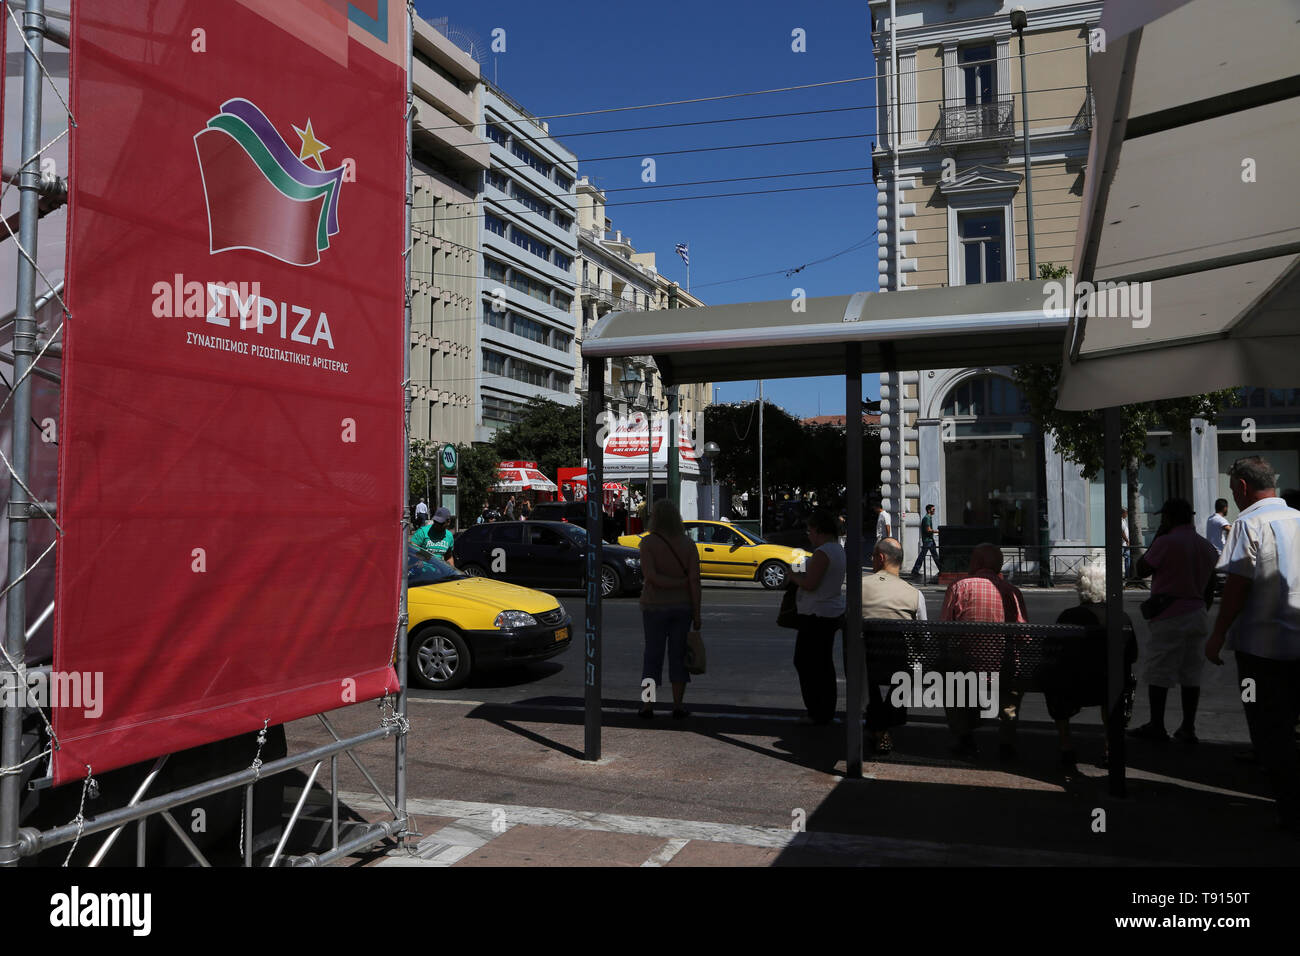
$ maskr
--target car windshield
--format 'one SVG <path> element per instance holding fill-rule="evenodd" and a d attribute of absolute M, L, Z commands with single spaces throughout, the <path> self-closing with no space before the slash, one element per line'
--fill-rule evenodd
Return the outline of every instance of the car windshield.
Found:
<path fill-rule="evenodd" d="M 468 576 L 436 557 L 422 555 L 413 548 L 407 548 L 407 587 L 416 587 L 461 579 Z"/>

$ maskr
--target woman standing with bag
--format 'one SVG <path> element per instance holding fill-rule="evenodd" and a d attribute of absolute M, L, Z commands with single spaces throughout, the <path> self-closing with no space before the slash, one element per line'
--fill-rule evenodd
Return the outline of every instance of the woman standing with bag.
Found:
<path fill-rule="evenodd" d="M 833 657 L 835 632 L 843 628 L 846 604 L 843 592 L 846 570 L 846 556 L 838 540 L 838 524 L 829 513 L 818 511 L 810 517 L 807 530 L 815 550 L 803 573 L 791 571 L 789 577 L 798 587 L 796 598 L 798 624 L 794 660 L 807 713 L 799 721 L 804 724 L 825 725 L 833 720 L 837 699 L 836 673 Z"/>
<path fill-rule="evenodd" d="M 667 652 L 674 704 L 672 716 L 678 720 L 690 715 L 683 705 L 685 685 L 689 680 L 686 664 L 687 636 L 692 627 L 699 631 L 701 598 L 699 562 L 696 546 L 686 535 L 679 511 L 670 499 L 655 500 L 651 512 L 651 530 L 640 542 L 641 571 L 644 583 L 640 599 L 645 639 L 642 680 L 653 679 L 655 689 L 662 683 L 664 657 Z M 654 717 L 653 701 L 646 701 L 637 714 L 647 719 Z"/>

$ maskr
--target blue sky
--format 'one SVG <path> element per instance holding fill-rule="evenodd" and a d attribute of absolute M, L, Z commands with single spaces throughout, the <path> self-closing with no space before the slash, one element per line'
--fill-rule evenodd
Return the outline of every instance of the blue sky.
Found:
<path fill-rule="evenodd" d="M 607 214 L 640 252 L 656 252 L 659 272 L 686 285 L 686 269 L 673 250 L 677 241 L 690 243 L 692 292 L 710 304 L 790 298 L 797 287 L 810 297 L 876 290 L 875 196 L 870 173 L 870 146 L 874 136 L 874 85 L 870 81 L 697 104 L 549 120 L 552 133 L 579 157 L 579 171 L 609 192 Z M 868 7 L 862 0 L 793 5 L 772 0 L 700 2 L 554 4 L 508 0 L 450 8 L 425 0 L 417 0 L 417 12 L 426 19 L 449 16 L 450 24 L 490 44 L 495 28 L 505 30 L 505 53 L 486 53 L 483 74 L 537 116 L 704 97 L 866 76 L 873 72 Z M 844 412 L 843 378 L 768 380 L 764 396 L 800 416 Z M 856 137 L 780 146 L 669 155 L 665 151 L 817 137 Z M 728 198 L 621 205 L 651 199 L 812 186 L 816 189 Z M 775 113 L 798 114 L 780 118 L 629 132 L 611 130 Z M 752 400 L 758 391 L 755 381 L 720 384 L 718 401 Z M 620 190 L 625 188 L 775 174 L 785 177 L 675 188 Z M 655 158 L 655 183 L 641 181 L 644 157 Z M 805 32 L 806 52 L 792 51 L 794 29 Z M 867 375 L 863 394 L 878 398 L 877 376 Z M 787 175 L 824 170 L 847 171 L 806 176 Z M 822 264 L 812 262 L 860 246 Z M 806 264 L 795 276 L 783 273 Z"/>

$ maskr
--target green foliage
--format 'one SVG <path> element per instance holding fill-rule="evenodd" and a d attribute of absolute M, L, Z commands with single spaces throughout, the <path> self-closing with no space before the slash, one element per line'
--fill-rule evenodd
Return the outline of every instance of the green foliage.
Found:
<path fill-rule="evenodd" d="M 437 459 L 442 445 L 420 439 L 411 441 L 408 462 L 409 497 L 412 504 L 423 499 L 429 504 L 431 512 L 435 508 L 438 495 L 437 486 Z"/>
<path fill-rule="evenodd" d="M 533 398 L 524 409 L 519 420 L 496 433 L 492 443 L 500 460 L 523 460 L 536 461 L 541 471 L 551 479 L 556 481 L 558 468 L 578 465 L 584 458 L 581 445 L 581 412 L 579 406 L 566 406 L 544 398 Z"/>
<path fill-rule="evenodd" d="M 457 445 L 458 459 L 457 471 L 460 501 L 459 525 L 463 528 L 475 522 L 492 486 L 497 480 L 497 467 L 501 459 L 493 443 Z"/>
<path fill-rule="evenodd" d="M 815 491 L 817 499 L 829 505 L 841 503 L 846 485 L 847 436 L 844 428 L 832 425 L 805 425 L 778 406 L 764 401 L 764 492 L 767 497 Z M 717 443 L 721 450 L 715 461 L 718 484 L 729 485 L 735 497 L 748 493 L 753 500 L 758 492 L 758 406 L 756 402 L 714 405 L 705 409 L 705 439 Z M 863 442 L 864 493 L 869 497 L 878 487 L 880 441 L 878 434 L 864 431 Z"/>

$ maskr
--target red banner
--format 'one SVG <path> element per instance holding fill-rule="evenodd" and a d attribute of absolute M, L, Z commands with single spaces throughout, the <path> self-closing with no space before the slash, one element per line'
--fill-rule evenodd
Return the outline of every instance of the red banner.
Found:
<path fill-rule="evenodd" d="M 402 509 L 406 12 L 395 0 L 117 0 L 74 4 L 70 223 L 58 514 L 64 533 L 58 549 L 54 673 L 81 677 L 82 698 L 54 707 L 56 783 L 226 737 L 378 696 L 398 686 L 390 662 L 402 583 L 399 521 Z"/>

